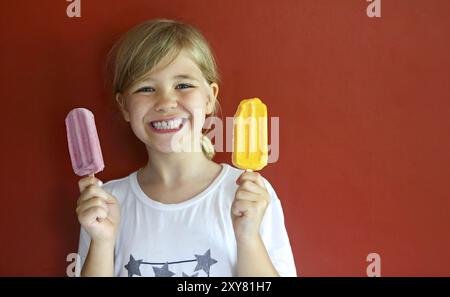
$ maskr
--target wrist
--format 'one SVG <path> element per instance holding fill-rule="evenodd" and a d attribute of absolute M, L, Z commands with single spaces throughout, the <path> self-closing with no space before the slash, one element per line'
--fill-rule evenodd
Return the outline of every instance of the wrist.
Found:
<path fill-rule="evenodd" d="M 262 240 L 259 234 L 258 235 L 252 236 L 242 236 L 238 238 L 237 239 L 237 247 L 240 248 L 247 248 L 251 249 L 254 248 L 259 245 L 262 241 Z"/>
<path fill-rule="evenodd" d="M 97 249 L 106 250 L 104 251 L 110 250 L 114 250 L 115 244 L 115 240 L 111 239 L 112 240 L 96 240 L 92 239 L 91 242 L 91 247 Z"/>

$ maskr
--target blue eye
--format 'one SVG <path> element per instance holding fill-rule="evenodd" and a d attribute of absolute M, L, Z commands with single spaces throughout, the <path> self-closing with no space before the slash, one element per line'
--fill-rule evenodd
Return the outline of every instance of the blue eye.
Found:
<path fill-rule="evenodd" d="M 135 92 L 153 92 L 154 90 L 153 88 L 149 87 L 143 87 L 139 89 Z"/>
<path fill-rule="evenodd" d="M 193 86 L 186 84 L 178 84 L 176 87 L 176 89 L 183 89 L 190 88 Z"/>

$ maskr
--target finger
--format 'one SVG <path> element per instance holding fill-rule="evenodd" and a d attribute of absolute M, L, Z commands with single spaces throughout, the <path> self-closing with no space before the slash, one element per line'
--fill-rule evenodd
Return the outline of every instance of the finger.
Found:
<path fill-rule="evenodd" d="M 252 202 L 241 200 L 235 200 L 232 205 L 231 210 L 231 211 L 233 215 L 241 217 L 242 216 L 247 216 L 254 212 L 255 206 L 254 208 L 254 203 Z"/>
<path fill-rule="evenodd" d="M 106 219 L 107 217 L 107 213 L 103 208 L 99 207 L 94 207 L 87 210 L 80 215 L 80 221 L 88 222 L 90 224 L 98 222 L 97 219 L 102 220 Z"/>
<path fill-rule="evenodd" d="M 109 212 L 108 207 L 105 201 L 102 199 L 98 197 L 94 197 L 81 203 L 80 204 L 76 209 L 76 211 L 79 215 L 80 214 L 84 212 L 88 209 L 96 207 L 100 207 L 104 209 L 105 211 Z"/>
<path fill-rule="evenodd" d="M 242 200 L 252 202 L 258 202 L 265 201 L 261 194 L 257 194 L 250 192 L 242 190 L 238 190 L 235 195 L 235 200 Z"/>
<path fill-rule="evenodd" d="M 94 176 L 88 176 L 79 180 L 78 184 L 79 186 L 80 193 L 84 191 L 86 187 L 87 187 L 90 185 L 95 185 L 99 186 L 99 187 L 103 185 L 102 181 L 98 179 Z"/>
<path fill-rule="evenodd" d="M 251 181 L 255 183 L 264 188 L 266 188 L 265 187 L 264 183 L 260 174 L 256 172 L 246 171 L 245 172 L 241 174 L 237 181 L 238 184 L 240 184 L 244 181 L 246 180 Z"/>
<path fill-rule="evenodd" d="M 258 203 L 263 202 L 267 204 L 269 204 L 271 200 L 271 199 L 270 195 L 266 192 L 262 193 L 259 193 L 249 192 L 245 190 L 238 190 L 235 195 L 235 199 L 240 200 L 244 200 Z"/>
<path fill-rule="evenodd" d="M 239 190 L 244 190 L 250 192 L 259 194 L 263 194 L 265 191 L 265 189 L 253 182 L 248 180 L 244 180 L 240 185 L 238 189 Z"/>
<path fill-rule="evenodd" d="M 115 203 L 116 199 L 109 193 L 103 189 L 95 185 L 89 185 L 81 194 L 77 202 L 77 206 L 78 205 L 84 201 L 90 199 L 94 197 L 99 197 L 105 200 L 105 202 L 110 203 Z"/>
<path fill-rule="evenodd" d="M 103 193 L 104 191 L 94 185 L 89 185 L 82 191 L 77 202 L 77 205 L 79 205 L 85 201 L 90 199 L 94 197 L 98 197 L 104 199 L 102 200 L 107 200 L 106 195 L 106 193 Z"/>

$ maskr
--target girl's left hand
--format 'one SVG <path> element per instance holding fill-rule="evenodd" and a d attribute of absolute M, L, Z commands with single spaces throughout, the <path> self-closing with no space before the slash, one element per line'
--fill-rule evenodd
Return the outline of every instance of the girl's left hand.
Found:
<path fill-rule="evenodd" d="M 236 239 L 238 243 L 244 243 L 251 242 L 258 239 L 260 235 L 259 231 L 263 216 L 267 207 L 270 202 L 270 196 L 264 185 L 261 175 L 256 172 L 248 172 L 246 171 L 240 176 L 236 182 L 239 186 L 236 192 L 234 200 L 231 207 L 231 213 L 233 226 Z"/>

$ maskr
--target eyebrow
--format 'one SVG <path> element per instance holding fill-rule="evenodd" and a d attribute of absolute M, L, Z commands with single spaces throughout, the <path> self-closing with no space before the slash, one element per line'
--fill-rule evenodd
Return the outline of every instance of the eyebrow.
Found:
<path fill-rule="evenodd" d="M 197 79 L 187 74 L 179 74 L 181 75 L 177 75 L 172 78 L 177 79 L 181 78 L 186 79 L 197 80 Z"/>
<path fill-rule="evenodd" d="M 196 78 L 191 76 L 192 75 L 186 74 L 178 74 L 180 75 L 176 75 L 171 78 L 174 79 L 186 79 L 198 81 Z M 144 81 L 156 81 L 150 77 L 147 77 L 142 80 Z"/>

